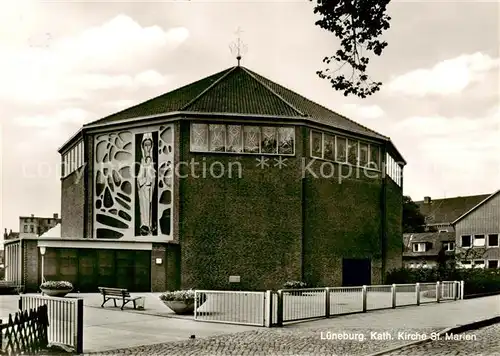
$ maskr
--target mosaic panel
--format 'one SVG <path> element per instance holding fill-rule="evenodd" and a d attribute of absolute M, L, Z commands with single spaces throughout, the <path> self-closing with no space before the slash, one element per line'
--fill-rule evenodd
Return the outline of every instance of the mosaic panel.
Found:
<path fill-rule="evenodd" d="M 94 182 L 95 186 L 94 205 L 94 237 L 104 239 L 119 239 L 125 237 L 131 237 L 172 235 L 172 196 L 173 176 L 172 172 L 173 158 L 173 126 L 161 126 L 159 131 L 142 132 L 126 131 L 98 136 L 95 141 L 95 157 Z"/>

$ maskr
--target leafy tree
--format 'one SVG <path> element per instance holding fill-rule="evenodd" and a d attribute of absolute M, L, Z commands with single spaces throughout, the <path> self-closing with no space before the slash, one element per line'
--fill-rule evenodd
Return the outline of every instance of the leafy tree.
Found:
<path fill-rule="evenodd" d="M 329 80 L 334 90 L 343 91 L 345 96 L 353 94 L 361 98 L 365 98 L 380 90 L 382 83 L 373 81 L 369 77 L 366 72 L 369 59 L 366 55 L 367 51 L 380 56 L 388 43 L 378 39 L 390 26 L 390 18 L 386 13 L 386 8 L 391 0 L 316 0 L 317 4 L 314 8 L 314 12 L 322 17 L 314 24 L 332 33 L 341 41 L 340 46 L 335 55 L 323 58 L 323 62 L 327 64 L 333 62 L 338 64 L 337 70 L 324 69 L 316 72 L 320 78 Z M 347 65 L 347 72 L 351 71 L 350 78 L 338 72 Z"/>
<path fill-rule="evenodd" d="M 421 214 L 418 205 L 412 201 L 411 197 L 407 196 L 403 196 L 403 233 L 419 233 L 424 232 L 425 228 L 424 229 L 425 221 L 425 216 Z"/>

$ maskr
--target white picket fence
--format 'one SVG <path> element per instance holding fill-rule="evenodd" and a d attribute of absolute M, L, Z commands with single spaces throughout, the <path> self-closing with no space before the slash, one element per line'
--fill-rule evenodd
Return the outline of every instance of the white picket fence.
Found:
<path fill-rule="evenodd" d="M 339 287 L 288 289 L 261 292 L 247 291 L 196 290 L 194 319 L 198 321 L 214 322 L 258 326 L 280 326 L 288 322 L 319 318 L 390 308 L 439 302 L 449 300 L 463 299 L 464 282 L 455 281 L 444 281 L 435 283 L 402 284 L 349 287 Z"/>

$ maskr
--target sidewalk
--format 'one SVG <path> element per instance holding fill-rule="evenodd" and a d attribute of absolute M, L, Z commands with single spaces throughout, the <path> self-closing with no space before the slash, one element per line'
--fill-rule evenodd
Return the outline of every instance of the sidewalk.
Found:
<path fill-rule="evenodd" d="M 140 347 L 114 350 L 102 353 L 108 355 L 150 355 L 154 354 L 177 355 L 225 355 L 234 354 L 257 355 L 355 355 L 366 355 L 397 346 L 402 346 L 414 340 L 403 340 L 398 337 L 400 333 L 407 336 L 429 334 L 446 328 L 500 315 L 500 296 L 481 298 L 391 309 L 337 317 L 293 324 L 280 328 L 265 329 L 261 328 L 243 332 L 237 332 L 209 338 L 142 346 Z M 328 338 L 337 335 L 346 336 L 344 340 L 334 340 Z M 202 323 L 208 326 L 216 324 Z M 114 337 L 109 333 L 110 339 Z"/>

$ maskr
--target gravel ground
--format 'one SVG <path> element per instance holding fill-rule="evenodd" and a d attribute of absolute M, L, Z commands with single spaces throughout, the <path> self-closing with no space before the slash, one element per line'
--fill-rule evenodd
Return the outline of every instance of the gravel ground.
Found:
<path fill-rule="evenodd" d="M 425 333 L 429 335 L 440 330 L 434 329 L 375 330 L 365 329 L 305 329 L 267 329 L 237 333 L 203 339 L 192 339 L 185 341 L 143 346 L 127 349 L 114 350 L 101 353 L 94 353 L 93 355 L 223 355 L 347 355 L 364 355 L 384 350 L 388 348 L 406 344 L 412 341 L 399 339 L 403 335 L 409 336 L 414 335 L 420 336 Z M 328 338 L 340 335 L 348 340 L 333 340 Z"/>
<path fill-rule="evenodd" d="M 412 347 L 405 348 L 387 354 L 387 356 L 417 356 L 438 355 L 449 356 L 447 355 L 464 356 L 477 356 L 481 355 L 488 356 L 500 356 L 500 324 L 495 324 L 491 326 L 456 335 L 465 339 L 459 340 L 437 340 Z"/>

